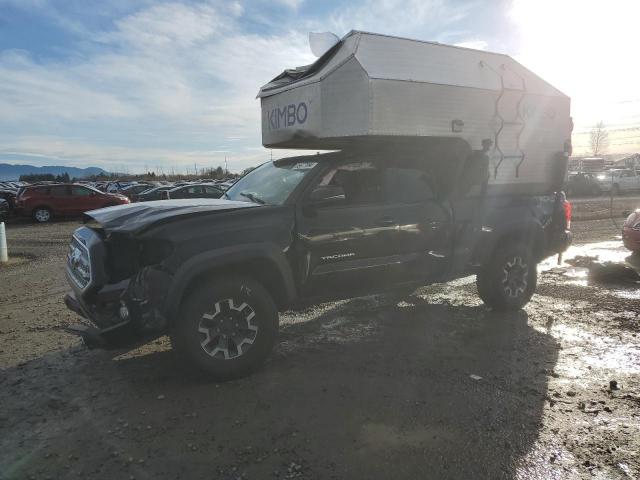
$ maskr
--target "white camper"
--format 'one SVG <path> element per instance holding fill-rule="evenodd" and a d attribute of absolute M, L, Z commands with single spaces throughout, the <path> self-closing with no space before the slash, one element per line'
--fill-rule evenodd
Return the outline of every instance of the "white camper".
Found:
<path fill-rule="evenodd" d="M 545 192 L 558 176 L 557 158 L 568 153 L 572 127 L 569 98 L 507 55 L 465 48 L 357 31 L 352 31 L 311 65 L 287 70 L 260 89 L 263 146 L 271 148 L 320 149 L 347 149 L 371 140 L 410 137 L 452 138 L 464 140 L 472 151 L 484 150 L 489 158 L 490 185 L 512 191 L 517 184 L 529 193 Z"/>

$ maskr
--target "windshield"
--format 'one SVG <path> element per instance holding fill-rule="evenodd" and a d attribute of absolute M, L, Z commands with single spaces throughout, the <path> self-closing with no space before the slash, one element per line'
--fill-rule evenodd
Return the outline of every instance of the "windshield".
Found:
<path fill-rule="evenodd" d="M 284 203 L 294 189 L 317 163 L 310 161 L 302 161 L 283 164 L 269 162 L 262 165 L 243 177 L 226 192 L 224 198 L 231 200 L 250 202 L 261 204 L 280 205 Z"/>

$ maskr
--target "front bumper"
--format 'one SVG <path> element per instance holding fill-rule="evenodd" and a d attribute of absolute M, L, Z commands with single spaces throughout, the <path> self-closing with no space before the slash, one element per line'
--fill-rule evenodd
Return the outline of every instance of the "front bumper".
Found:
<path fill-rule="evenodd" d="M 80 336 L 85 344 L 90 348 L 117 348 L 131 342 L 134 338 L 130 320 L 126 319 L 112 325 L 101 328 L 85 325 L 74 325 L 67 327 L 66 331 L 73 334 Z M 73 292 L 65 294 L 64 301 L 67 308 L 82 317 L 93 322 L 91 317 L 77 298 Z"/>

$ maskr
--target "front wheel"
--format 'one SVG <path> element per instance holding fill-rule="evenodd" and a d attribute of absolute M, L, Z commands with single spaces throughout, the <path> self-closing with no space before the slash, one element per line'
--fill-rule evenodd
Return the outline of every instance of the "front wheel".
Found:
<path fill-rule="evenodd" d="M 185 299 L 171 336 L 172 345 L 177 354 L 190 366 L 219 380 L 225 380 L 242 377 L 252 372 L 264 362 L 275 344 L 278 330 L 278 313 L 275 303 L 265 288 L 260 284 L 248 278 L 235 277 L 227 279 L 218 279 L 201 286 Z"/>
<path fill-rule="evenodd" d="M 530 247 L 523 243 L 508 243 L 500 245 L 487 265 L 478 273 L 476 281 L 479 295 L 486 305 L 498 311 L 504 311 L 517 310 L 523 307 L 529 302 L 535 291 L 537 283 L 537 265 L 532 254 Z"/>

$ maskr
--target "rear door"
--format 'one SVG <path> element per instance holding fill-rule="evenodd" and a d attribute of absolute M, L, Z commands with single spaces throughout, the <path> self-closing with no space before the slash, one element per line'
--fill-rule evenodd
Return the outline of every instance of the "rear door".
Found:
<path fill-rule="evenodd" d="M 73 200 L 71 207 L 70 214 L 77 215 L 90 210 L 101 208 L 104 206 L 105 200 L 103 196 L 92 190 L 82 186 L 72 185 L 71 188 L 71 193 Z"/>
<path fill-rule="evenodd" d="M 54 215 L 68 215 L 73 213 L 73 197 L 71 196 L 70 185 L 54 185 L 49 188 L 49 191 L 47 201 L 53 211 Z"/>
<path fill-rule="evenodd" d="M 370 161 L 342 163 L 330 166 L 320 173 L 316 180 L 308 189 L 298 208 L 297 219 L 298 228 L 296 246 L 296 254 L 299 261 L 299 275 L 303 295 L 314 297 L 344 295 L 348 292 L 376 289 L 398 281 L 389 277 L 390 267 L 398 262 L 396 242 L 398 235 L 398 224 L 394 217 L 396 208 L 385 201 L 383 194 L 383 173 L 379 166 Z M 339 187 L 345 194 L 336 196 L 328 202 L 316 204 L 310 200 L 311 192 L 321 187 Z"/>
<path fill-rule="evenodd" d="M 383 174 L 384 195 L 388 204 L 389 215 L 398 225 L 397 235 L 394 241 L 394 253 L 399 261 L 394 265 L 395 277 L 407 280 L 421 280 L 437 278 L 445 272 L 451 259 L 452 229 L 450 208 L 445 206 L 436 198 L 434 180 L 418 161 L 404 160 L 406 161 L 392 161 L 387 164 Z"/>

